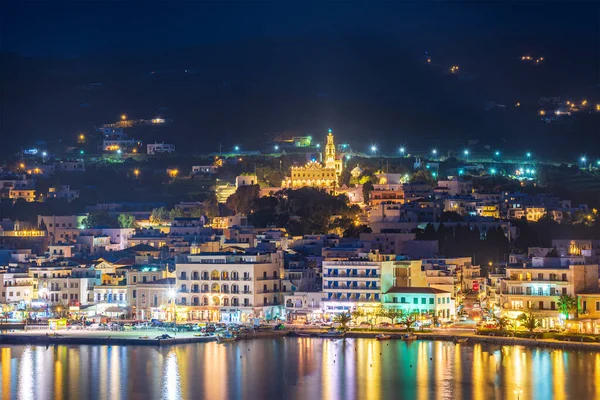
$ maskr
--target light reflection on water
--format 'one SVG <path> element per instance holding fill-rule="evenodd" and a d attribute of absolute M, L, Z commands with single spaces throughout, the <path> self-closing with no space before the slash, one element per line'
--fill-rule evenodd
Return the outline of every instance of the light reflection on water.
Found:
<path fill-rule="evenodd" d="M 378 342 L 370 339 L 329 340 L 306 338 L 288 338 L 284 339 L 245 341 L 221 345 L 215 343 L 195 344 L 171 347 L 81 346 L 9 346 L 0 349 L 1 399 L 73 398 L 118 400 L 132 398 L 188 399 L 193 398 L 220 399 L 362 399 L 375 400 L 385 398 L 422 399 L 464 399 L 517 398 L 515 393 L 520 392 L 520 399 L 600 399 L 600 353 L 593 353 L 488 345 L 456 345 L 452 343 L 419 341 L 408 343 L 397 341 Z"/>

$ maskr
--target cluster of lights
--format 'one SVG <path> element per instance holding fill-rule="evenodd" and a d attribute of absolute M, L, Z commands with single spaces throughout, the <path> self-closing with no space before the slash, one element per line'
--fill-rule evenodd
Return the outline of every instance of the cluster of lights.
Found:
<path fill-rule="evenodd" d="M 455 65 L 454 65 L 450 68 L 450 72 L 453 73 L 457 73 L 459 70 L 459 66 Z"/>
<path fill-rule="evenodd" d="M 534 59 L 534 58 L 528 55 L 524 55 L 526 56 L 522 56 L 521 60 L 524 61 L 533 61 Z M 535 59 L 535 63 L 538 64 L 544 61 L 544 57 L 540 57 Z"/>

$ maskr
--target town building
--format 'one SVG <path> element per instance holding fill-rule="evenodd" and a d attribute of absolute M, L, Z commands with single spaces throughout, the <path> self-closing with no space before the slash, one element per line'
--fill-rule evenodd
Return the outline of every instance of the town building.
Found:
<path fill-rule="evenodd" d="M 194 320 L 236 322 L 247 322 L 254 318 L 274 319 L 282 316 L 281 278 L 283 263 L 282 257 L 279 253 L 258 254 L 218 252 L 220 253 L 202 253 L 195 255 L 181 256 L 181 261 L 176 263 L 177 291 L 177 304 L 187 310 L 187 319 Z"/>
<path fill-rule="evenodd" d="M 163 142 L 159 143 L 157 143 L 147 144 L 147 154 L 149 155 L 160 154 L 165 154 L 174 153 L 175 151 L 175 145 L 171 144 L 166 144 Z"/>
<path fill-rule="evenodd" d="M 561 295 L 575 296 L 579 293 L 598 292 L 598 264 L 586 264 L 584 257 L 533 257 L 530 263 L 525 263 L 521 265 L 509 265 L 506 269 L 506 276 L 502 283 L 501 304 L 507 316 L 514 318 L 529 309 L 535 309 L 544 328 L 552 328 L 562 324 L 564 317 L 559 310 L 558 300 Z"/>
<path fill-rule="evenodd" d="M 70 202 L 75 199 L 79 198 L 79 191 L 77 190 L 71 189 L 69 185 L 62 185 L 58 187 L 49 187 L 47 198 L 58 199 L 64 199 Z"/>
<path fill-rule="evenodd" d="M 440 322 L 454 320 L 456 312 L 456 305 L 451 293 L 446 291 L 430 287 L 393 287 L 386 292 L 383 296 L 382 303 L 387 307 L 400 309 L 405 313 L 417 313 L 421 315 L 427 315 L 438 318 Z"/>

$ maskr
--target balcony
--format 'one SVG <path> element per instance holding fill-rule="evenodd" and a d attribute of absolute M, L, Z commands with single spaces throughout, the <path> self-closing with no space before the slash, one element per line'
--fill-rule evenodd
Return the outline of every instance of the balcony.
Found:
<path fill-rule="evenodd" d="M 507 296 L 515 296 L 536 297 L 557 297 L 561 296 L 561 293 L 556 292 L 553 294 L 549 292 L 542 292 L 542 295 L 538 292 L 533 293 L 535 292 L 525 293 L 527 292 L 520 293 L 516 293 L 504 290 L 500 294 Z"/>
<path fill-rule="evenodd" d="M 188 277 L 184 275 L 181 275 L 179 278 L 179 280 L 188 280 Z"/>
<path fill-rule="evenodd" d="M 328 287 L 323 289 L 323 291 L 328 292 L 344 292 L 357 293 L 372 292 L 379 293 L 381 289 L 380 287 L 368 287 L 370 288 L 362 287 L 364 288 L 358 287 L 357 288 L 351 287 L 347 288 L 337 286 L 339 287 Z"/>
<path fill-rule="evenodd" d="M 244 294 L 252 294 L 252 291 L 248 290 L 244 290 L 243 293 Z"/>
<path fill-rule="evenodd" d="M 240 294 L 240 291 L 238 290 L 232 290 L 231 293 L 234 294 Z"/>
<path fill-rule="evenodd" d="M 250 277 L 243 277 L 242 280 L 246 281 L 250 281 L 253 279 Z"/>
<path fill-rule="evenodd" d="M 327 275 L 327 274 L 322 276 L 326 279 L 328 278 L 343 279 L 375 279 L 382 278 L 380 274 L 369 275 L 363 274 L 335 274 Z"/>

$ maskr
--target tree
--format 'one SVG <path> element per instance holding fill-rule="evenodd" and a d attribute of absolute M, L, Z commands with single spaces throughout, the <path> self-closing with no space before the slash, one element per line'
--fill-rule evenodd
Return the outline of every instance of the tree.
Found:
<path fill-rule="evenodd" d="M 342 331 L 347 329 L 347 324 L 352 320 L 352 316 L 348 313 L 342 313 L 337 315 L 334 319 L 334 322 L 339 323 L 341 326 Z"/>
<path fill-rule="evenodd" d="M 409 310 L 410 311 L 404 312 L 403 312 L 401 317 L 400 319 L 402 324 L 406 325 L 407 329 L 407 331 L 411 331 L 413 325 L 416 323 L 417 319 L 417 313 Z"/>
<path fill-rule="evenodd" d="M 493 319 L 497 326 L 499 330 L 505 330 L 510 324 L 510 319 L 507 317 L 503 316 L 497 317 L 499 316 L 494 316 Z"/>
<path fill-rule="evenodd" d="M 351 224 L 343 233 L 343 237 L 346 238 L 359 238 L 361 233 L 371 233 L 372 229 L 367 225 L 362 224 L 360 225 Z"/>
<path fill-rule="evenodd" d="M 358 324 L 358 319 L 365 316 L 363 309 L 359 308 L 357 308 L 351 312 L 351 315 L 356 324 L 357 322 Z"/>
<path fill-rule="evenodd" d="M 82 225 L 86 228 L 119 228 L 119 222 L 114 217 L 110 216 L 107 212 L 103 211 L 93 212 L 89 213 L 87 217 L 82 220 Z"/>
<path fill-rule="evenodd" d="M 219 215 L 219 208 L 217 199 L 215 194 L 211 192 L 211 194 L 208 198 L 203 201 L 202 205 L 203 211 L 207 217 L 212 218 L 213 218 Z"/>
<path fill-rule="evenodd" d="M 133 215 L 129 214 L 119 214 L 117 219 L 120 227 L 123 228 L 135 228 L 137 224 L 136 223 L 136 219 Z"/>
<path fill-rule="evenodd" d="M 150 222 L 156 224 L 162 224 L 166 223 L 170 221 L 170 214 L 168 210 L 164 207 L 159 207 L 161 208 L 156 208 L 152 210 L 150 218 Z"/>
<path fill-rule="evenodd" d="M 566 294 L 562 294 L 559 298 L 557 304 L 560 311 L 565 317 L 565 319 L 569 319 L 570 314 L 577 314 L 577 299 L 570 295 Z"/>
<path fill-rule="evenodd" d="M 226 206 L 236 214 L 241 214 L 248 215 L 252 212 L 255 200 L 260 197 L 260 185 L 248 185 L 246 186 L 240 186 L 236 191 L 236 192 L 229 197 L 226 202 Z"/>
<path fill-rule="evenodd" d="M 175 219 L 176 218 L 180 218 L 184 217 L 184 215 L 183 211 L 179 208 L 176 207 L 169 211 L 169 220 L 171 221 Z"/>
<path fill-rule="evenodd" d="M 432 186 L 438 185 L 437 184 L 437 182 L 433 177 L 430 171 L 429 170 L 421 169 L 416 172 L 411 176 L 410 181 L 412 183 L 426 183 Z"/>
<path fill-rule="evenodd" d="M 373 310 L 374 324 L 375 325 L 377 325 L 377 322 L 379 318 L 383 318 L 387 317 L 387 310 L 380 304 Z"/>
<path fill-rule="evenodd" d="M 540 325 L 539 320 L 536 316 L 534 310 L 535 309 L 529 308 L 527 312 L 522 314 L 517 318 L 530 333 L 531 333 Z"/>
<path fill-rule="evenodd" d="M 386 317 L 391 319 L 393 325 L 394 324 L 395 324 L 396 319 L 400 318 L 402 315 L 402 311 L 397 308 L 390 308 L 386 310 Z"/>

